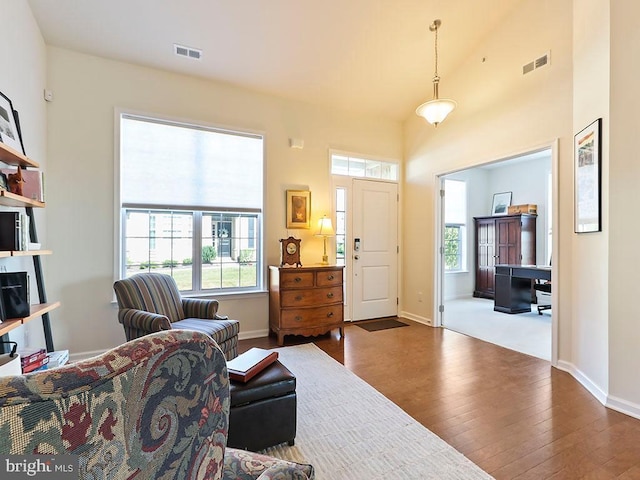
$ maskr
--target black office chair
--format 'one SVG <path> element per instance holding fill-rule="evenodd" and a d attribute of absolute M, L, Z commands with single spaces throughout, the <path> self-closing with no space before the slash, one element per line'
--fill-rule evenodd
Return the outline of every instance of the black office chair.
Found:
<path fill-rule="evenodd" d="M 534 290 L 546 293 L 551 294 L 552 285 L 550 281 L 536 279 L 534 285 Z M 542 310 L 548 310 L 552 308 L 551 304 L 547 305 L 538 305 L 537 308 L 539 315 L 542 315 Z"/>

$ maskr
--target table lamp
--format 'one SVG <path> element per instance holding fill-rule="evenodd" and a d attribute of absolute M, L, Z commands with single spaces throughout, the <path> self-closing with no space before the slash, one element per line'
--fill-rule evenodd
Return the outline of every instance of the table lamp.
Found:
<path fill-rule="evenodd" d="M 324 247 L 322 260 L 321 265 L 328 265 L 327 246 L 327 237 L 331 237 L 335 236 L 335 232 L 332 225 L 331 219 L 325 216 L 319 220 L 318 225 L 318 232 L 314 235 L 317 237 L 323 237 Z"/>

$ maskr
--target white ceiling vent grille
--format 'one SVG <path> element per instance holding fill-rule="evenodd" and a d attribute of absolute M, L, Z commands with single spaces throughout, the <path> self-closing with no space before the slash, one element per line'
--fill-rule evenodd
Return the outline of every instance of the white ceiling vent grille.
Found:
<path fill-rule="evenodd" d="M 527 74 L 533 71 L 548 65 L 550 64 L 550 50 L 540 57 L 524 65 L 522 68 L 523 75 Z"/>
<path fill-rule="evenodd" d="M 202 50 L 197 49 L 176 44 L 174 44 L 174 52 L 176 55 L 185 57 L 197 60 L 200 60 L 202 56 Z"/>

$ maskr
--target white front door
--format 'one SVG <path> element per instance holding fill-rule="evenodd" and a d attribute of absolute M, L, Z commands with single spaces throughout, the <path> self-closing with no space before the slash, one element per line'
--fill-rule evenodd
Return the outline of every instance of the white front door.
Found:
<path fill-rule="evenodd" d="M 398 184 L 392 183 L 353 179 L 353 230 L 351 250 L 352 254 L 353 320 L 359 320 L 397 315 L 398 279 Z"/>

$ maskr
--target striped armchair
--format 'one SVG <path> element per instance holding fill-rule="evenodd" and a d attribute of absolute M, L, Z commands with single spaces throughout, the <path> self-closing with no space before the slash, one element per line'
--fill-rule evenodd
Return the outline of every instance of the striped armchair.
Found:
<path fill-rule="evenodd" d="M 65 467 L 73 466 L 74 478 L 88 479 L 257 480 L 313 480 L 313 466 L 291 462 L 226 447 L 230 401 L 229 383 L 226 362 L 220 349 L 209 336 L 199 332 L 170 330 L 151 334 L 116 347 L 96 357 L 49 370 L 0 378 L 0 455 L 42 455 L 43 463 L 64 462 Z"/>
<path fill-rule="evenodd" d="M 184 329 L 202 332 L 212 337 L 221 348 L 228 361 L 238 356 L 237 348 L 239 329 L 239 322 L 217 314 L 219 304 L 217 300 L 182 298 L 175 281 L 171 276 L 157 273 L 141 273 L 114 283 L 114 288 L 119 307 L 118 320 L 123 325 L 127 341 L 155 332 L 172 329 Z"/>

